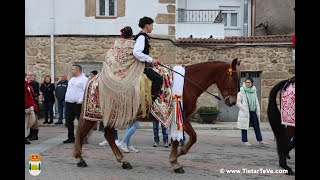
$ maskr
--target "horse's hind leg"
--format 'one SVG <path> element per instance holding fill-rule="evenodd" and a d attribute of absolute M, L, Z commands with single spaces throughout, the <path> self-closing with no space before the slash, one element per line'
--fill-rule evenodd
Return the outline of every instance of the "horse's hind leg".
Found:
<path fill-rule="evenodd" d="M 122 163 L 122 168 L 125 169 L 132 169 L 132 167 L 129 162 L 126 161 L 124 157 L 124 156 L 116 145 L 115 142 L 115 136 L 114 138 L 115 129 L 113 128 L 105 127 L 105 133 L 104 135 L 110 146 L 114 154 L 115 155 L 118 162 Z"/>
<path fill-rule="evenodd" d="M 76 165 L 79 167 L 87 167 L 87 165 L 82 156 L 82 146 L 84 142 L 84 141 L 87 137 L 87 136 L 95 123 L 94 121 L 82 120 L 84 119 L 80 120 L 83 121 L 83 125 L 78 125 L 78 127 L 76 135 L 76 141 L 74 146 L 75 150 L 74 157 L 78 159 L 79 159 L 79 163 Z"/>
<path fill-rule="evenodd" d="M 288 147 L 289 141 L 287 137 L 283 137 L 279 140 L 281 141 L 283 141 L 279 143 L 280 147 L 279 148 L 279 163 L 280 167 L 284 168 L 284 169 L 288 170 L 288 175 L 294 175 L 294 173 L 291 168 L 287 165 L 287 158 L 288 152 L 289 154 Z"/>

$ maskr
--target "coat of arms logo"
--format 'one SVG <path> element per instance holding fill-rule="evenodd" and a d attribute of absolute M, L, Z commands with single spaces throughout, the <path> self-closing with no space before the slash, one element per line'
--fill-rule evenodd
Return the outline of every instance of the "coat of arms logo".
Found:
<path fill-rule="evenodd" d="M 30 155 L 29 156 L 29 167 L 28 165 L 29 172 L 31 175 L 36 176 L 40 174 L 41 170 L 41 156 L 38 154 L 32 154 Z"/>

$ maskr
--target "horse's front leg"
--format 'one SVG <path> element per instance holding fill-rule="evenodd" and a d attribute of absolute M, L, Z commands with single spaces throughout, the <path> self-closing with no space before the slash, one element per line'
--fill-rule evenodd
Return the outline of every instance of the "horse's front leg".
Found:
<path fill-rule="evenodd" d="M 184 173 L 184 171 L 180 164 L 178 163 L 177 158 L 178 157 L 177 154 L 177 150 L 179 143 L 179 141 L 175 141 L 171 140 L 171 152 L 169 160 L 171 165 L 172 165 L 173 168 L 175 173 Z"/>
<path fill-rule="evenodd" d="M 185 122 L 185 127 L 186 127 L 185 131 L 189 136 L 189 141 L 181 148 L 179 150 L 177 154 L 177 157 L 179 157 L 179 156 L 187 154 L 189 150 L 192 146 L 197 140 L 197 135 L 192 126 L 189 119 Z"/>
<path fill-rule="evenodd" d="M 115 155 L 118 162 L 122 163 L 122 168 L 125 169 L 132 169 L 132 167 L 129 162 L 126 161 L 124 157 L 124 156 L 116 145 L 115 142 L 115 136 L 114 138 L 115 129 L 113 128 L 106 127 L 105 129 L 105 133 L 104 135 L 110 146 L 114 154 Z"/>

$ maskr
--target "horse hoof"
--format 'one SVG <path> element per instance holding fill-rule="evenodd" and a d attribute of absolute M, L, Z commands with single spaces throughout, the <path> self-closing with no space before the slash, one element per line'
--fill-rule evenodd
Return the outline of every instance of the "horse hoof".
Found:
<path fill-rule="evenodd" d="M 85 160 L 81 161 L 78 163 L 77 164 L 78 167 L 87 167 L 87 165 L 85 161 L 83 161 Z"/>
<path fill-rule="evenodd" d="M 125 169 L 132 169 L 132 165 L 131 167 L 130 163 L 123 163 L 122 168 Z"/>
<path fill-rule="evenodd" d="M 184 173 L 185 172 L 181 166 L 180 168 L 176 169 L 174 169 L 174 172 L 177 173 Z"/>

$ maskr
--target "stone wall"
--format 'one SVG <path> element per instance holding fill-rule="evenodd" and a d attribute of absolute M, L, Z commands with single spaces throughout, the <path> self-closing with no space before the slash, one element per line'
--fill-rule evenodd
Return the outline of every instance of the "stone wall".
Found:
<path fill-rule="evenodd" d="M 262 71 L 262 100 L 261 104 L 262 108 L 262 121 L 267 121 L 266 113 L 268 98 L 271 87 L 281 80 L 291 77 L 295 74 L 295 66 L 291 60 L 291 46 L 253 46 L 249 47 L 242 46 L 226 47 L 218 49 L 219 46 L 209 47 L 200 47 L 188 45 L 174 45 L 170 40 L 165 40 L 151 39 L 152 48 L 150 55 L 154 58 L 169 64 L 193 64 L 209 60 L 230 60 L 237 58 L 242 61 L 244 66 L 243 71 Z M 60 74 L 69 72 L 73 63 L 78 62 L 102 62 L 109 48 L 112 47 L 115 37 L 87 37 L 75 36 L 73 37 L 55 37 L 55 81 L 57 81 Z M 25 71 L 35 71 L 38 76 L 38 81 L 42 83 L 45 75 L 50 75 L 50 37 L 26 37 L 25 40 Z M 204 92 L 198 100 L 198 106 L 206 105 L 209 106 L 217 106 L 217 100 Z M 207 89 L 215 94 L 218 94 L 217 86 L 213 85 Z"/>
<path fill-rule="evenodd" d="M 265 28 L 261 27 L 257 28 L 255 34 L 256 36 L 271 35 L 289 34 L 295 32 L 295 12 L 293 9 L 295 6 L 295 0 L 267 0 L 269 1 L 263 0 L 257 0 L 256 3 L 256 26 L 257 26 L 262 23 L 263 23 L 265 26 L 267 21 L 267 31 Z"/>
<path fill-rule="evenodd" d="M 108 49 L 110 49 L 114 42 L 115 38 L 111 37 L 107 38 L 95 37 L 55 37 L 55 45 L 54 49 L 55 53 L 54 57 L 55 67 L 55 81 L 57 81 L 59 77 L 62 73 L 66 73 L 70 71 L 71 67 L 74 62 L 102 62 L 106 54 Z M 42 78 L 46 75 L 50 75 L 50 37 L 27 37 L 25 40 L 25 45 L 26 49 L 25 53 L 26 63 L 26 71 L 36 71 L 39 78 L 42 82 Z"/>

